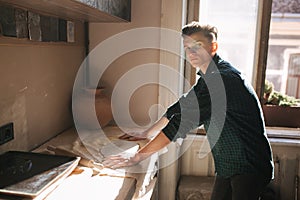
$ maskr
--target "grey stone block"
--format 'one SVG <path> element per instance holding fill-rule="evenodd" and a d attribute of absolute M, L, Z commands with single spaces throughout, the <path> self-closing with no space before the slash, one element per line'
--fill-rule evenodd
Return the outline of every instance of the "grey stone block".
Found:
<path fill-rule="evenodd" d="M 178 186 L 177 193 L 178 200 L 208 200 L 210 199 L 213 188 L 214 182 L 215 177 L 199 176 L 190 176 L 184 175 L 180 177 L 180 178 Z"/>

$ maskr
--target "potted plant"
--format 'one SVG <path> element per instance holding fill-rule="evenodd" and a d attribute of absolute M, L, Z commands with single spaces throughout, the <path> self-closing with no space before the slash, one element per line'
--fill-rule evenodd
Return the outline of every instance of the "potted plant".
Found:
<path fill-rule="evenodd" d="M 286 95 L 274 90 L 274 87 L 272 83 L 266 80 L 265 82 L 264 95 L 263 109 L 266 126 L 288 127 L 299 128 L 300 128 L 300 99 L 297 99 L 293 97 Z"/>

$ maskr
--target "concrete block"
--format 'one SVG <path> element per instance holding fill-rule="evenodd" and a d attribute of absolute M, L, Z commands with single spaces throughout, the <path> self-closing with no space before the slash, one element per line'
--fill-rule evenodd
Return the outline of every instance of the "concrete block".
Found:
<path fill-rule="evenodd" d="M 177 194 L 178 200 L 208 200 L 210 199 L 213 188 L 214 182 L 215 177 L 199 176 L 193 176 L 183 175 L 182 177 L 181 175 L 178 185 Z"/>

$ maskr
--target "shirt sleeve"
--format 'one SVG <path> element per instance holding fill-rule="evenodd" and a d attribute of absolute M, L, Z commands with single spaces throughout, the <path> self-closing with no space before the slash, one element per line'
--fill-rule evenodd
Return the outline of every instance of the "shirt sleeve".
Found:
<path fill-rule="evenodd" d="M 203 80 L 200 80 L 189 92 L 180 97 L 178 101 L 168 108 L 164 116 L 168 118 L 169 122 L 165 128 L 161 131 L 169 138 L 170 141 L 174 141 L 178 138 L 185 138 L 187 132 L 194 129 L 202 124 L 205 120 L 209 119 L 210 115 L 210 97 L 206 86 Z"/>
<path fill-rule="evenodd" d="M 180 114 L 180 104 L 178 100 L 177 102 L 172 105 L 169 107 L 164 115 L 164 117 L 165 117 L 169 120 L 171 119 L 173 115 L 178 114 Z"/>

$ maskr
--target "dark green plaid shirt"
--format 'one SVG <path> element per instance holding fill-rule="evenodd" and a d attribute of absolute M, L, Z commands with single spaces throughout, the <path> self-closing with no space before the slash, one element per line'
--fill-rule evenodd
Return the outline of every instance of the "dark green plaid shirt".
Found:
<path fill-rule="evenodd" d="M 251 85 L 242 77 L 241 73 L 217 55 L 215 55 L 205 74 L 199 72 L 200 77 L 195 85 L 175 103 L 169 107 L 165 115 L 169 119 L 169 123 L 162 131 L 172 142 L 179 138 L 185 138 L 187 133 L 191 130 L 203 124 L 207 133 L 207 137 L 211 147 L 215 163 L 216 172 L 218 176 L 229 177 L 238 174 L 260 173 L 268 177 L 273 176 L 273 171 L 272 152 L 267 137 L 261 107 L 258 99 Z"/>

